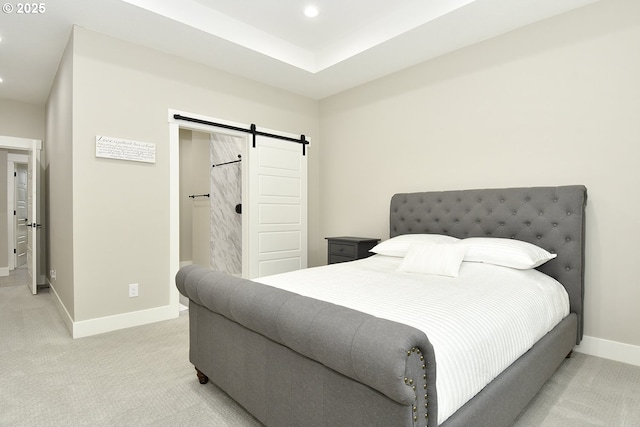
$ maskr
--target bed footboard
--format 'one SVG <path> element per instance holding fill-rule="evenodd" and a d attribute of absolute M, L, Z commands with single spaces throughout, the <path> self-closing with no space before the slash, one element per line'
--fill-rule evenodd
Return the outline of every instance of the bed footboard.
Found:
<path fill-rule="evenodd" d="M 435 360 L 432 347 L 424 333 L 412 327 L 381 319 L 356 311 L 196 266 L 189 266 L 180 270 L 176 278 L 178 290 L 190 299 L 190 361 L 202 372 L 266 425 L 401 426 L 435 426 L 437 422 L 437 404 L 435 384 Z"/>

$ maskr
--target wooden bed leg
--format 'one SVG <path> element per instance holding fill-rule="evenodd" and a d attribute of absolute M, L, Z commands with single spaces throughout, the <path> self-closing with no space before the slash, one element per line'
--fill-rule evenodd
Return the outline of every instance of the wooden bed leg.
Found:
<path fill-rule="evenodd" d="M 567 359 L 571 358 L 573 353 L 573 350 L 572 350 L 567 354 L 566 359 Z"/>
<path fill-rule="evenodd" d="M 200 384 L 206 384 L 209 380 L 209 379 L 206 375 L 196 368 L 195 367 L 197 375 Z"/>

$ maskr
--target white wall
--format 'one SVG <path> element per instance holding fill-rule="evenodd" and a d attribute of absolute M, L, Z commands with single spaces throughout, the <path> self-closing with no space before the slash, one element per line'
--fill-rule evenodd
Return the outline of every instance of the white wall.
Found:
<path fill-rule="evenodd" d="M 45 110 L 44 106 L 30 104 L 14 100 L 4 99 L 0 99 L 0 135 L 25 138 L 31 139 L 44 140 L 45 128 Z"/>
<path fill-rule="evenodd" d="M 475 45 L 321 101 L 322 165 L 331 165 L 321 177 L 321 215 L 323 235 L 357 235 L 388 238 L 388 208 L 390 196 L 397 192 L 474 188 L 584 184 L 588 187 L 586 268 L 586 310 L 585 333 L 594 338 L 640 346 L 640 296 L 636 268 L 640 229 L 635 225 L 640 207 L 638 196 L 640 147 L 640 2 L 629 0 L 603 0 L 592 5 Z"/>
<path fill-rule="evenodd" d="M 73 95 L 71 164 L 64 165 L 72 170 L 73 222 L 63 224 L 59 232 L 73 235 L 73 260 L 71 284 L 74 297 L 73 322 L 80 328 L 98 333 L 104 328 L 114 329 L 130 322 L 120 322 L 126 314 L 158 311 L 169 304 L 172 280 L 169 276 L 169 140 L 168 109 L 173 108 L 242 123 L 254 123 L 262 127 L 309 135 L 312 140 L 318 135 L 318 106 L 317 102 L 174 57 L 76 27 L 73 36 Z M 95 158 L 95 135 L 111 136 L 156 144 L 156 163 L 148 164 Z M 128 298 L 128 283 L 139 283 L 139 298 Z M 312 201 L 317 200 L 317 186 L 309 189 Z M 57 242 L 51 240 L 51 253 L 58 253 Z M 51 160 L 51 169 L 63 166 Z M 317 160 L 312 160 L 313 166 L 317 172 Z M 52 256 L 51 268 L 57 268 Z"/>
<path fill-rule="evenodd" d="M 74 231 L 73 226 L 72 130 L 73 94 L 73 35 L 71 35 L 60 62 L 46 105 L 46 140 L 43 148 L 46 153 L 44 164 L 46 179 L 46 219 L 49 226 L 46 228 L 47 238 L 47 271 L 53 268 L 56 272 L 56 278 L 49 278 L 54 294 L 59 301 L 64 321 L 70 327 L 75 314 L 75 306 L 73 260 L 74 249 L 73 244 Z"/>
<path fill-rule="evenodd" d="M 194 262 L 194 240 L 192 236 L 194 231 L 192 221 L 194 201 L 189 195 L 210 193 L 210 163 L 209 159 L 210 151 L 210 134 L 180 129 L 180 180 L 180 263 L 189 264 Z M 207 244 L 205 259 L 208 259 L 209 250 Z M 205 238 L 207 243 L 209 234 L 207 231 Z M 195 257 L 201 259 L 202 255 L 196 254 Z M 208 230 L 209 219 L 206 226 Z"/>
<path fill-rule="evenodd" d="M 193 168 L 188 166 L 192 163 L 193 153 L 192 132 L 189 130 L 180 130 L 179 138 L 180 174 L 179 194 L 180 204 L 180 227 L 179 231 L 180 235 L 180 250 L 179 255 L 180 263 L 185 265 L 191 263 L 193 258 L 192 249 L 192 237 L 191 239 L 192 228 L 191 211 L 192 203 L 188 196 L 193 190 L 192 177 Z"/>

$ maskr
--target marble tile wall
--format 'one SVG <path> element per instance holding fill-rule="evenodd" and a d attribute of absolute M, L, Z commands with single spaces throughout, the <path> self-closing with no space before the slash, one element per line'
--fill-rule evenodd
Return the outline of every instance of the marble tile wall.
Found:
<path fill-rule="evenodd" d="M 242 271 L 242 216 L 236 212 L 236 205 L 240 204 L 242 199 L 242 162 L 213 167 L 210 172 L 211 178 L 211 231 L 210 250 L 211 268 L 231 274 L 240 275 Z M 226 135 L 218 134 L 211 134 L 210 160 L 212 165 L 238 160 L 238 156 L 242 153 L 243 140 Z"/>

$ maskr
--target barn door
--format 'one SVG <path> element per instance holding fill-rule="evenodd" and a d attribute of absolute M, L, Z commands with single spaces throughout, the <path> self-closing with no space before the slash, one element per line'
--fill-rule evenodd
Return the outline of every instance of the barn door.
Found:
<path fill-rule="evenodd" d="M 248 278 L 253 278 L 296 270 L 307 267 L 307 156 L 303 155 L 301 144 L 280 140 L 263 136 L 256 136 L 256 148 L 248 148 L 248 190 L 244 199 L 247 209 L 243 209 L 244 220 L 248 222 L 247 250 L 248 254 Z M 296 135 L 282 135 L 296 138 Z"/>

